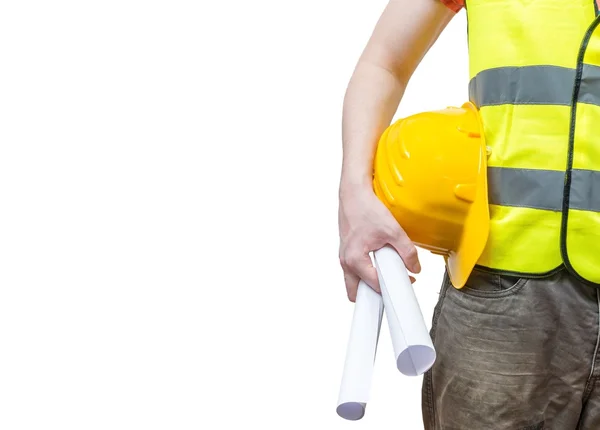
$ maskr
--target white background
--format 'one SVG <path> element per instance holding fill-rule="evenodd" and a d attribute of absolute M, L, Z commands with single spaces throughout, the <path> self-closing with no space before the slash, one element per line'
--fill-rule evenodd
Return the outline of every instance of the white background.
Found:
<path fill-rule="evenodd" d="M 341 155 L 340 128 L 342 99 L 350 74 L 386 2 L 382 1 L 108 1 L 21 1 L 1 2 L 0 29 L 0 429 L 165 429 L 312 428 L 343 429 L 421 429 L 421 378 L 404 377 L 396 371 L 386 324 L 381 335 L 371 398 L 364 420 L 349 423 L 336 416 L 335 410 L 353 306 L 347 299 L 338 262 L 337 193 Z M 451 23 L 415 73 L 397 116 L 463 103 L 467 96 L 466 20 L 462 11 Z M 442 278 L 442 261 L 427 252 L 420 253 L 423 270 L 415 286 L 426 322 L 430 322 Z"/>

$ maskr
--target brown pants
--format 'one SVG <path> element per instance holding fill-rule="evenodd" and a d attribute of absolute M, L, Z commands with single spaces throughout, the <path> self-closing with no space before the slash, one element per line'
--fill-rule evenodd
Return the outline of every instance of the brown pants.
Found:
<path fill-rule="evenodd" d="M 600 430 L 600 361 L 597 357 L 599 336 L 599 291 L 578 281 L 565 270 L 543 279 L 528 279 L 503 276 L 475 271 L 463 289 L 458 290 L 451 286 L 446 275 L 434 314 L 431 333 L 438 356 L 434 366 L 424 375 L 422 395 L 424 429 L 429 430 Z"/>

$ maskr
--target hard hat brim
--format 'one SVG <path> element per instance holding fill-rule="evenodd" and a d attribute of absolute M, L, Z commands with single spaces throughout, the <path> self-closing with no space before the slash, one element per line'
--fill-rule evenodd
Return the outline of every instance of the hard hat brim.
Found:
<path fill-rule="evenodd" d="M 482 254 L 488 239 L 490 218 L 488 198 L 487 163 L 487 151 L 482 123 L 475 106 L 468 102 L 462 105 L 476 116 L 480 129 L 480 143 L 479 168 L 476 185 L 476 196 L 465 219 L 463 231 L 458 247 L 445 258 L 449 277 L 452 284 L 455 288 L 463 288 Z"/>

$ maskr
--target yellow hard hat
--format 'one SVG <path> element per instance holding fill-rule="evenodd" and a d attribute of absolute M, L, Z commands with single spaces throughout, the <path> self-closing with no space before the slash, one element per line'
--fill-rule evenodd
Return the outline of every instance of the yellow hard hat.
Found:
<path fill-rule="evenodd" d="M 487 188 L 487 152 L 481 120 L 476 107 L 468 101 L 460 107 L 450 107 L 442 110 L 419 113 L 399 120 L 388 127 L 380 138 L 375 155 L 373 184 L 375 193 L 391 212 L 412 241 L 419 247 L 444 256 L 449 276 L 454 287 L 462 288 L 477 262 L 486 244 L 489 232 L 489 214 Z"/>

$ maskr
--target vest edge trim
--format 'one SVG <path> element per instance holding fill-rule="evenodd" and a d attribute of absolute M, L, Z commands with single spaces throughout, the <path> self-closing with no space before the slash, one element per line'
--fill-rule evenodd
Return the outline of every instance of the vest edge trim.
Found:
<path fill-rule="evenodd" d="M 596 29 L 600 23 L 600 16 L 596 16 L 588 28 L 582 41 L 577 59 L 576 75 L 571 103 L 571 117 L 569 133 L 567 168 L 565 174 L 565 182 L 563 194 L 563 200 L 562 217 L 560 237 L 560 251 L 564 264 L 567 269 L 575 278 L 581 282 L 596 286 L 600 286 L 600 284 L 586 279 L 578 273 L 571 263 L 568 253 L 567 245 L 568 225 L 573 165 L 577 110 L 578 102 L 582 81 L 582 75 L 584 67 L 584 58 L 590 41 Z"/>

